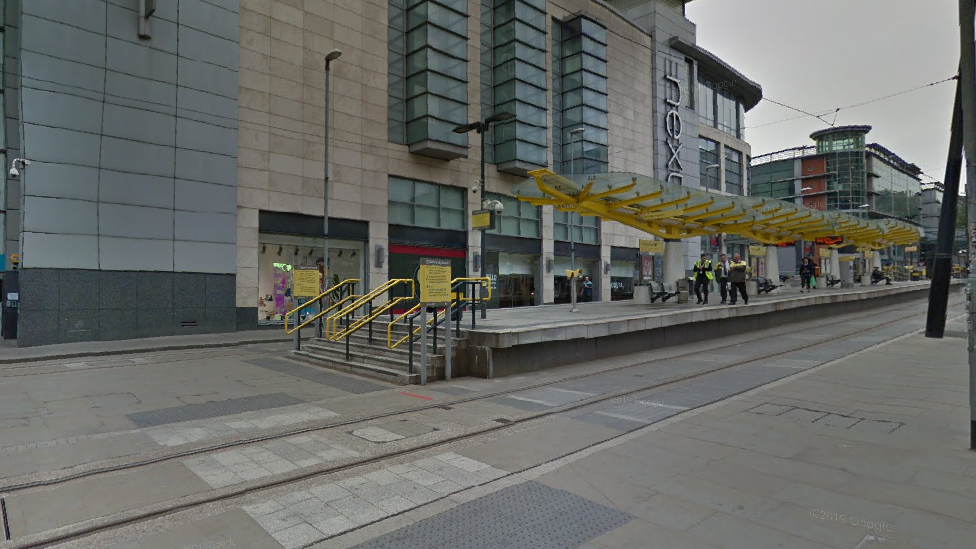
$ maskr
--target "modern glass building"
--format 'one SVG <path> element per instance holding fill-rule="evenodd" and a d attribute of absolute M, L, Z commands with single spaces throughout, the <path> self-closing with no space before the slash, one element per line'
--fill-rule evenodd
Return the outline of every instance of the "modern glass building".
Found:
<path fill-rule="evenodd" d="M 872 126 L 842 126 L 814 132 L 810 137 L 816 145 L 799 147 L 755 157 L 751 165 L 751 194 L 755 196 L 768 196 L 801 203 L 806 206 L 822 210 L 839 211 L 866 218 L 894 218 L 922 226 L 922 187 L 920 169 L 879 144 L 866 142 Z M 917 250 L 906 255 L 904 247 L 895 247 L 882 252 L 882 259 L 887 265 L 898 266 L 920 259 Z M 808 242 L 805 254 L 810 255 L 817 251 Z"/>
<path fill-rule="evenodd" d="M 5 0 L 7 163 L 14 153 L 33 162 L 18 181 L 7 180 L 6 252 L 21 254 L 21 345 L 254 329 L 283 323 L 283 314 L 301 303 L 293 294 L 293 271 L 315 265 L 326 276 L 322 254 L 325 193 L 326 54 L 342 50 L 329 66 L 329 280 L 356 278 L 371 289 L 391 278 L 413 278 L 421 257 L 449 258 L 455 276 L 488 276 L 493 282 L 492 307 L 517 307 L 570 301 L 570 286 L 562 274 L 573 265 L 594 281 L 594 300 L 627 299 L 639 279 L 662 277 L 660 262 L 638 260 L 638 239 L 649 237 L 620 224 L 516 202 L 509 191 L 537 168 L 563 173 L 633 172 L 735 195 L 747 191 L 750 148 L 742 132 L 744 114 L 761 100 L 761 88 L 698 44 L 683 0 L 377 0 L 354 2 L 263 0 L 186 0 L 157 3 L 153 15 L 141 15 L 142 0 L 81 0 L 60 3 Z M 484 248 L 470 217 L 488 199 L 505 207 Z M 454 131 L 457 126 L 504 112 L 515 115 L 481 135 Z M 685 242 L 686 268 L 697 258 L 702 241 Z M 486 159 L 486 195 L 480 196 L 481 158 Z"/>

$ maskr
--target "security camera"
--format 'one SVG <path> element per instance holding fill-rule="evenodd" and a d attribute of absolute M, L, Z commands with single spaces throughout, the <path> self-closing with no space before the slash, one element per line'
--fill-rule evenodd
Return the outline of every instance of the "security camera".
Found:
<path fill-rule="evenodd" d="M 476 194 L 479 192 L 479 188 L 476 184 L 475 186 L 472 186 L 471 189 L 470 189 L 472 193 Z"/>
<path fill-rule="evenodd" d="M 15 158 L 12 162 L 12 166 L 9 173 L 11 178 L 15 179 L 19 177 L 20 173 L 17 168 L 18 163 L 22 169 L 30 165 L 30 161 L 25 159 Z"/>
<path fill-rule="evenodd" d="M 504 211 L 504 206 L 501 202 L 497 201 L 495 202 L 494 202 L 492 206 L 496 214 L 500 214 Z"/>

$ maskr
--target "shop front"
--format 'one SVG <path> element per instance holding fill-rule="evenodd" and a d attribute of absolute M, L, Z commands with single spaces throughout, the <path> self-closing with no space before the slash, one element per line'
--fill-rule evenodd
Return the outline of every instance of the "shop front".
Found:
<path fill-rule="evenodd" d="M 451 263 L 452 279 L 468 276 L 466 261 L 466 233 L 462 231 L 391 225 L 389 231 L 390 238 L 389 255 L 389 279 L 413 279 L 417 285 L 417 297 L 419 297 L 419 267 L 421 258 L 436 258 L 449 259 Z M 394 310 L 394 314 L 405 311 L 417 304 L 419 300 L 415 299 Z M 395 290 L 394 297 L 409 294 L 409 289 L 401 287 Z"/>
<path fill-rule="evenodd" d="M 556 241 L 554 245 L 555 256 L 554 261 L 554 276 L 555 296 L 554 303 L 571 303 L 572 283 L 566 275 L 566 271 L 573 269 L 573 262 L 571 258 L 571 243 Z M 592 301 L 600 301 L 600 249 L 599 245 L 583 244 L 575 244 L 575 270 L 583 269 L 582 277 L 588 277 L 593 283 Z M 583 301 L 583 284 L 581 279 L 577 284 L 577 301 Z"/>
<path fill-rule="evenodd" d="M 542 304 L 541 284 L 541 241 L 536 239 L 512 237 L 489 234 L 487 240 L 486 272 L 492 284 L 492 297 L 488 304 L 489 308 L 507 308 L 529 306 Z"/>
<path fill-rule="evenodd" d="M 611 247 L 611 262 L 610 266 L 611 288 L 611 301 L 634 299 L 634 287 L 638 281 L 640 265 L 639 258 L 639 250 L 635 248 Z"/>
<path fill-rule="evenodd" d="M 313 266 L 319 271 L 320 289 L 324 289 L 322 219 L 317 217 L 278 212 L 262 212 L 259 216 L 258 261 L 258 292 L 257 301 L 259 325 L 276 325 L 284 323 L 284 314 L 302 304 L 306 298 L 294 296 L 293 274 L 296 267 Z M 367 222 L 330 218 L 329 259 L 328 275 L 331 286 L 348 279 L 359 279 L 356 290 L 361 291 L 368 283 L 366 277 L 368 256 L 367 252 L 368 226 Z M 314 314 L 315 308 L 311 306 L 301 315 Z"/>

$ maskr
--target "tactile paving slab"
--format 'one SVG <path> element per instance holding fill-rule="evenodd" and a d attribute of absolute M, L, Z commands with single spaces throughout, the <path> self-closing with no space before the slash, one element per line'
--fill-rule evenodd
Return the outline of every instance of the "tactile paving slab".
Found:
<path fill-rule="evenodd" d="M 269 394 L 223 400 L 134 413 L 125 416 L 131 421 L 141 428 L 233 415 L 258 410 L 268 409 L 303 404 L 301 400 L 284 393 Z"/>
<path fill-rule="evenodd" d="M 384 390 L 389 388 L 378 383 L 341 375 L 321 369 L 310 368 L 278 359 L 270 358 L 245 359 L 243 362 L 289 376 L 336 388 L 349 393 L 360 394 Z"/>
<path fill-rule="evenodd" d="M 574 549 L 628 522 L 632 516 L 569 493 L 535 482 L 525 482 L 477 499 L 356 546 L 359 549 L 440 549 L 444 548 L 463 549 L 529 548 L 536 549 Z"/>

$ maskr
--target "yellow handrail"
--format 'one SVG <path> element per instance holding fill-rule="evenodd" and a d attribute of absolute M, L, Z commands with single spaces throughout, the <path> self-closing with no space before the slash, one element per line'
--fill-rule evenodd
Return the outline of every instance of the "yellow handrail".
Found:
<path fill-rule="evenodd" d="M 287 312 L 285 316 L 285 331 L 287 335 L 306 326 L 332 310 L 338 305 L 346 301 L 352 297 L 357 297 L 351 294 L 334 305 L 325 310 L 320 312 L 300 325 L 289 330 L 288 327 L 288 321 L 292 314 L 310 306 L 314 302 L 324 298 L 335 291 L 340 290 L 348 284 L 355 284 L 360 282 L 360 279 L 346 279 L 315 297 L 310 299 L 295 309 Z"/>
<path fill-rule="evenodd" d="M 478 302 L 491 300 L 491 286 L 489 277 L 468 277 L 466 278 L 457 278 L 452 280 L 451 284 L 452 290 L 457 283 L 466 282 L 480 282 L 482 287 L 487 289 L 487 295 L 483 297 L 477 298 L 473 296 L 466 298 L 458 297 L 456 293 L 449 309 L 453 311 L 454 305 L 460 301 Z M 413 335 L 417 335 L 423 326 L 417 328 L 411 333 L 405 336 L 395 343 L 392 340 L 392 331 L 394 326 L 405 318 L 419 310 L 420 303 L 407 311 L 389 323 L 388 328 L 388 347 L 392 349 L 403 343 Z M 433 318 L 427 321 L 428 325 L 433 322 Z"/>
<path fill-rule="evenodd" d="M 331 312 L 351 299 L 357 299 L 362 296 L 350 294 L 323 311 L 310 318 L 305 322 L 298 326 L 293 328 L 289 331 L 287 327 L 287 316 L 286 319 L 286 334 L 290 334 L 310 324 L 319 318 Z"/>
<path fill-rule="evenodd" d="M 382 294 L 400 284 L 409 284 L 411 291 L 410 296 L 403 296 L 391 300 L 378 309 L 384 311 L 388 310 L 392 305 L 404 300 L 410 300 L 414 299 L 416 292 L 415 284 L 413 279 L 392 279 L 377 288 L 362 296 L 327 318 L 326 324 L 327 338 L 334 340 L 340 339 L 354 331 L 364 324 L 361 319 L 341 332 L 338 331 L 338 321 L 343 317 L 367 305 Z M 379 315 L 367 315 L 370 320 Z"/>

